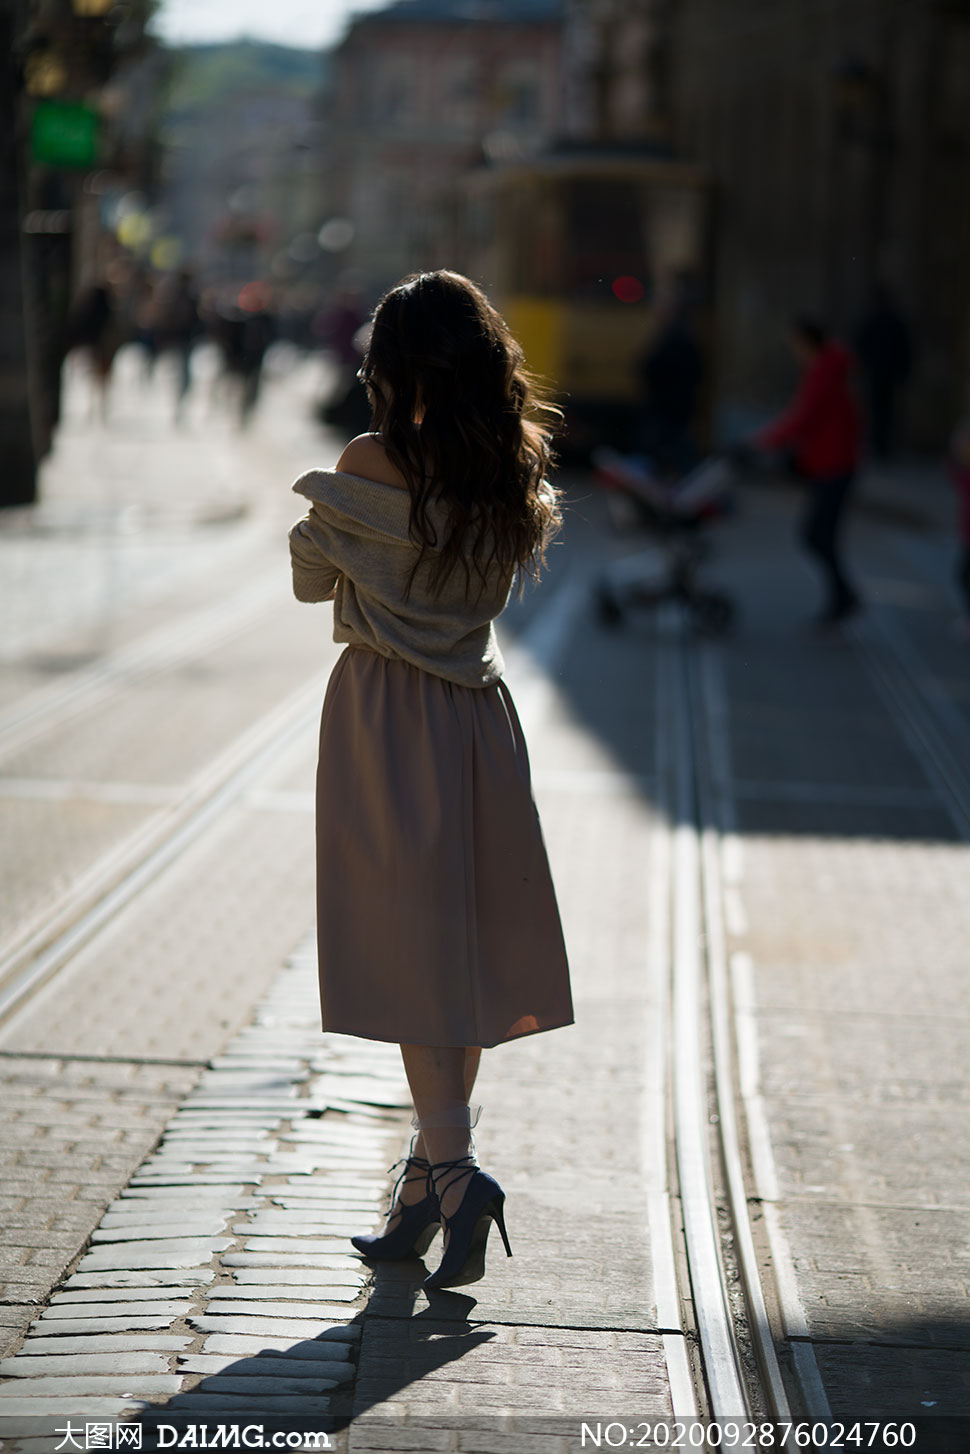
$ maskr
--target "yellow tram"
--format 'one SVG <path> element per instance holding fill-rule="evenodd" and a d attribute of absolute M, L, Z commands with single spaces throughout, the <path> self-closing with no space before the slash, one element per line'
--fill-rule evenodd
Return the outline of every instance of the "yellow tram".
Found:
<path fill-rule="evenodd" d="M 550 383 L 566 409 L 572 445 L 580 448 L 607 430 L 624 436 L 639 399 L 638 359 L 648 344 L 664 303 L 679 289 L 689 288 L 697 306 L 696 319 L 703 347 L 709 330 L 710 189 L 703 173 L 694 165 L 640 154 L 581 150 L 481 168 L 466 177 L 458 234 L 466 272 L 484 283 L 524 349 L 529 367 Z"/>

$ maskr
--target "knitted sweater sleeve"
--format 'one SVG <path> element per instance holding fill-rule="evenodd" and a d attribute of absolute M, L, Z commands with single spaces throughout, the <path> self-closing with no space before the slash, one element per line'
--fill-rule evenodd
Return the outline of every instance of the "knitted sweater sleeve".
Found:
<path fill-rule="evenodd" d="M 330 532 L 315 503 L 307 514 L 292 527 L 289 537 L 294 594 L 299 601 L 310 603 L 323 602 L 334 599 L 340 569 L 327 554 Z"/>

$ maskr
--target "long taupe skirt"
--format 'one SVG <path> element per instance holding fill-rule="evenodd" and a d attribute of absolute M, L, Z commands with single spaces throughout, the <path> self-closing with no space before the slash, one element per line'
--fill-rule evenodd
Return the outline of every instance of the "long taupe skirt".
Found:
<path fill-rule="evenodd" d="M 566 952 L 541 826 L 532 792 L 527 749 L 510 693 L 502 681 L 483 688 L 465 687 L 366 648 L 350 646 L 340 656 L 328 684 L 322 714 L 317 792 L 318 955 L 323 1029 L 377 1040 L 437 1046 L 488 1046 L 574 1022 Z"/>

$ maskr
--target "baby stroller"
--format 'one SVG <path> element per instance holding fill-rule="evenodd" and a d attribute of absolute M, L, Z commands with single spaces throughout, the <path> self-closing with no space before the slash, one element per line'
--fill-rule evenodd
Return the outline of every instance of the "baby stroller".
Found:
<path fill-rule="evenodd" d="M 607 567 L 593 587 L 599 621 L 610 628 L 620 625 L 631 607 L 653 608 L 665 601 L 680 600 L 687 606 L 694 629 L 708 636 L 727 632 L 735 618 L 736 609 L 731 597 L 720 591 L 702 588 L 697 578 L 698 566 L 710 553 L 703 529 L 731 511 L 734 471 L 727 459 L 713 456 L 673 484 L 656 477 L 645 459 L 623 456 L 610 448 L 600 448 L 592 456 L 598 484 L 608 491 L 614 524 L 646 530 L 658 537 L 666 554 L 666 570 L 658 575 L 656 549 L 621 558 Z"/>

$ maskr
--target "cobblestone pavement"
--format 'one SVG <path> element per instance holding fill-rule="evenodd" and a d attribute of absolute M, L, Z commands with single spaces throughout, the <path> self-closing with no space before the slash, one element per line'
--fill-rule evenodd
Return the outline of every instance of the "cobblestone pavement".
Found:
<path fill-rule="evenodd" d="M 53 1419 L 194 1420 L 232 1413 L 301 1418 L 346 1450 L 576 1449 L 580 1419 L 670 1415 L 670 1347 L 691 1355 L 682 1327 L 661 1312 L 649 1200 L 657 1185 L 649 1047 L 660 1012 L 648 964 L 657 833 L 653 624 L 644 618 L 607 633 L 592 613 L 589 584 L 604 559 L 640 545 L 610 536 L 602 501 L 577 480 L 548 584 L 502 619 L 510 686 L 522 716 L 574 974 L 577 1026 L 503 1047 L 483 1057 L 479 1156 L 507 1190 L 511 1260 L 493 1238 L 484 1282 L 426 1300 L 418 1263 L 369 1270 L 347 1251 L 348 1232 L 380 1223 L 388 1166 L 405 1148 L 404 1084 L 394 1048 L 318 1034 L 311 951 L 313 711 L 335 653 L 326 616 L 289 600 L 284 529 L 296 513 L 286 482 L 336 451 L 308 418 L 317 377 L 303 369 L 271 385 L 252 433 L 236 437 L 199 397 L 185 438 L 172 437 L 166 404 L 124 378 L 110 427 L 91 426 L 73 400 L 41 516 L 3 522 L 0 558 L 16 562 L 0 711 L 0 813 L 7 823 L 3 944 L 11 978 L 34 952 L 56 953 L 60 923 L 132 880 L 125 903 L 64 953 L 64 968 L 0 1023 L 0 1073 L 11 1109 L 0 1137 L 3 1298 L 0 1413 L 46 1451 Z M 759 1242 L 779 1281 L 770 1298 L 836 1414 L 883 1418 L 968 1410 L 966 1075 L 967 846 L 938 783 L 872 675 L 863 637 L 820 641 L 805 628 L 814 588 L 791 554 L 792 495 L 754 486 L 712 572 L 740 596 L 744 614 L 736 638 L 704 651 L 723 814 L 725 894 Z M 888 507 L 860 513 L 854 541 L 875 631 L 918 660 L 917 686 L 950 750 L 966 755 L 967 655 L 947 633 L 953 602 L 939 493 L 919 532 L 906 532 L 902 478 Z M 181 851 L 138 886 L 136 865 L 177 821 L 188 834 Z"/>

